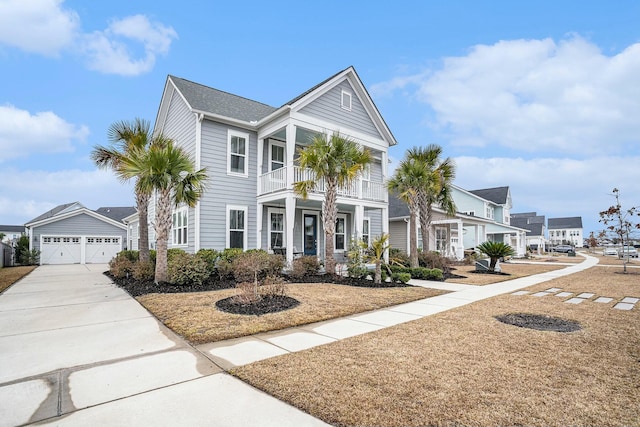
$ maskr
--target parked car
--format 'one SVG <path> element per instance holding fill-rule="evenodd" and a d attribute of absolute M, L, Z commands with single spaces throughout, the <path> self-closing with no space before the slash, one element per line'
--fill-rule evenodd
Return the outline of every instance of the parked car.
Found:
<path fill-rule="evenodd" d="M 604 256 L 617 256 L 618 254 L 618 248 L 614 246 L 608 246 L 604 248 L 603 253 Z"/>
<path fill-rule="evenodd" d="M 620 248 L 619 248 L 617 252 L 618 257 L 621 258 L 625 257 L 634 258 L 638 258 L 638 253 L 636 249 L 632 246 L 624 246 Z"/>
<path fill-rule="evenodd" d="M 569 245 L 558 245 L 551 249 L 555 252 L 564 253 L 575 252 L 575 250 L 573 246 Z"/>

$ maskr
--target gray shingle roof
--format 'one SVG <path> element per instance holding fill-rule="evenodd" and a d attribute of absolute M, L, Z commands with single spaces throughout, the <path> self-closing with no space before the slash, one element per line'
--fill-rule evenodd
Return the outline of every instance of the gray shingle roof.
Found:
<path fill-rule="evenodd" d="M 213 114 L 231 118 L 248 122 L 257 121 L 267 116 L 278 109 L 277 108 L 255 101 L 212 88 L 177 77 L 170 75 L 171 79 L 193 109 Z"/>
<path fill-rule="evenodd" d="M 394 218 L 405 217 L 409 216 L 409 209 L 407 204 L 398 198 L 392 193 L 389 192 L 388 201 L 389 215 L 388 213 L 389 218 Z"/>
<path fill-rule="evenodd" d="M 39 221 L 50 218 L 58 214 L 66 209 L 71 206 L 78 203 L 79 202 L 72 202 L 70 203 L 62 204 L 57 206 L 41 215 L 27 222 L 27 224 Z"/>
<path fill-rule="evenodd" d="M 571 229 L 582 228 L 582 221 L 581 217 L 565 217 L 561 218 L 548 218 L 548 229 Z"/>
<path fill-rule="evenodd" d="M 121 222 L 125 218 L 137 212 L 136 207 L 99 207 L 95 212 L 118 222 Z"/>
<path fill-rule="evenodd" d="M 26 231 L 24 225 L 0 225 L 0 231 L 3 232 L 18 232 L 22 233 Z"/>
<path fill-rule="evenodd" d="M 473 190 L 469 191 L 469 192 L 478 196 L 486 200 L 488 200 L 500 205 L 506 204 L 509 191 L 508 185 L 503 187 L 499 187 L 484 189 Z"/>
<path fill-rule="evenodd" d="M 543 236 L 543 223 L 537 222 L 532 223 L 530 220 L 538 217 L 529 217 L 531 218 L 523 217 L 515 217 L 511 216 L 510 225 L 520 228 L 530 230 L 525 234 L 528 236 Z"/>
<path fill-rule="evenodd" d="M 525 218 L 534 217 L 538 214 L 535 212 L 527 212 L 523 213 L 513 213 L 511 214 L 511 218 Z"/>

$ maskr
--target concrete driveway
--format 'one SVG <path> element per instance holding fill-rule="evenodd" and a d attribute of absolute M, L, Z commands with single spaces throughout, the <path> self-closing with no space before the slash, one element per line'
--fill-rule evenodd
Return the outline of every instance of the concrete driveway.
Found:
<path fill-rule="evenodd" d="M 61 266 L 41 266 L 0 295 L 0 426 L 13 426 L 39 422 L 38 425 L 73 425 L 156 426 L 163 425 L 270 426 L 310 426 L 326 424 L 230 376 L 160 323 L 132 298 L 102 274 L 108 267 L 104 265 L 65 265 Z"/>

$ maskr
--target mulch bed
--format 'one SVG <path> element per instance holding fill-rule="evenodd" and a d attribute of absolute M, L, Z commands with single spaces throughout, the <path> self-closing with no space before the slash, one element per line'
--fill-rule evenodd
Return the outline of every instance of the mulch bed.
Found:
<path fill-rule="evenodd" d="M 551 331 L 564 333 L 578 331 L 582 328 L 579 322 L 550 316 L 525 313 L 511 313 L 499 316 L 494 316 L 497 320 L 503 323 L 519 327 L 538 330 L 541 331 Z"/>
<path fill-rule="evenodd" d="M 286 296 L 272 296 L 268 295 L 263 297 L 255 303 L 245 304 L 239 303 L 235 301 L 235 296 L 230 297 L 217 301 L 215 304 L 218 309 L 228 313 L 246 315 L 256 315 L 258 316 L 270 313 L 274 313 L 294 308 L 300 304 L 299 300 Z"/>

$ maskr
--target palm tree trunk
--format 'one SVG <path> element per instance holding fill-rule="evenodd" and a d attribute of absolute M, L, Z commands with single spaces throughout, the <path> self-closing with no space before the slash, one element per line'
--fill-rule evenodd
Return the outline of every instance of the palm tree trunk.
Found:
<path fill-rule="evenodd" d="M 326 190 L 323 211 L 323 224 L 325 235 L 325 271 L 330 274 L 335 274 L 334 241 L 336 220 L 337 216 L 337 205 L 336 201 L 337 197 L 337 180 L 327 178 L 326 183 Z"/>
<path fill-rule="evenodd" d="M 156 228 L 157 250 L 156 257 L 155 280 L 156 284 L 168 281 L 168 253 L 167 255 L 169 229 L 171 224 L 171 189 L 163 189 L 159 191 L 158 197 L 156 217 Z"/>
<path fill-rule="evenodd" d="M 417 215 L 415 206 L 412 207 L 410 206 L 410 261 L 410 268 L 415 268 L 419 267 L 418 258 L 417 233 L 416 226 Z"/>
<path fill-rule="evenodd" d="M 139 260 L 142 262 L 146 262 L 150 260 L 149 243 L 148 213 L 148 206 L 150 198 L 149 195 L 142 192 L 136 192 L 136 202 L 138 211 L 139 225 L 139 243 L 138 247 L 139 253 Z"/>
<path fill-rule="evenodd" d="M 374 283 L 377 284 L 381 284 L 382 279 L 381 274 L 381 263 L 380 259 L 377 259 L 375 262 L 375 268 Z"/>

